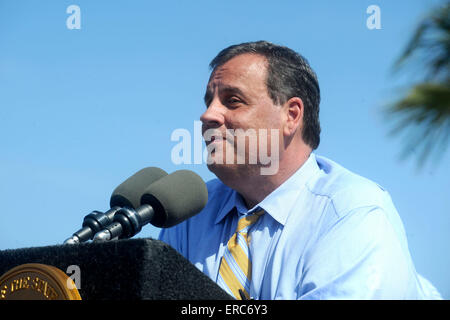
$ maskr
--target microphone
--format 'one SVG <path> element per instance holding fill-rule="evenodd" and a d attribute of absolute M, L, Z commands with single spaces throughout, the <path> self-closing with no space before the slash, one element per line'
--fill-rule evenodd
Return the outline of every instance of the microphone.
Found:
<path fill-rule="evenodd" d="M 189 170 L 179 170 L 162 178 L 151 184 L 143 193 L 140 201 L 141 206 L 134 210 L 125 207 L 118 211 L 114 217 L 114 222 L 102 231 L 95 235 L 94 241 L 107 241 L 117 237 L 120 239 L 129 238 L 141 231 L 142 227 L 149 223 L 157 227 L 167 228 L 175 225 L 199 213 L 206 205 L 208 198 L 208 193 L 206 185 L 199 175 Z"/>
<path fill-rule="evenodd" d="M 69 238 L 64 241 L 64 244 L 75 244 L 87 241 L 93 238 L 96 233 L 104 229 L 112 223 L 115 215 L 122 207 L 135 208 L 139 207 L 140 203 L 140 198 L 145 189 L 151 184 L 161 178 L 168 175 L 165 171 L 156 167 L 147 167 L 137 172 L 126 180 L 115 189 L 112 194 L 110 200 L 110 208 L 107 212 L 94 211 L 84 217 L 82 227 Z"/>

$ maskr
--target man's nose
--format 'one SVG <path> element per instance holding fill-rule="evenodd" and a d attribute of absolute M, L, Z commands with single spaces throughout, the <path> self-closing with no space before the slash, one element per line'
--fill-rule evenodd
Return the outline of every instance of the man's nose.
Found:
<path fill-rule="evenodd" d="M 224 107 L 218 99 L 214 99 L 210 104 L 205 112 L 201 115 L 200 119 L 202 122 L 204 127 L 211 128 L 215 128 L 219 127 L 224 124 Z"/>

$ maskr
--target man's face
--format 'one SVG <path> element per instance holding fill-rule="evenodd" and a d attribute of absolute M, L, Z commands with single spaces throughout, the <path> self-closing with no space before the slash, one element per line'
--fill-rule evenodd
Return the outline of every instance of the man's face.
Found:
<path fill-rule="evenodd" d="M 243 54 L 235 57 L 216 69 L 211 76 L 205 94 L 205 101 L 207 109 L 200 118 L 203 124 L 202 131 L 209 150 L 208 168 L 213 172 L 223 181 L 228 177 L 239 176 L 239 172 L 252 170 L 257 174 L 256 170 L 261 164 L 261 154 L 261 147 L 268 156 L 276 151 L 278 156 L 281 139 L 280 131 L 282 124 L 281 107 L 274 104 L 268 93 L 266 84 L 267 74 L 267 62 L 265 58 L 259 55 L 251 54 Z M 247 134 L 245 149 L 238 148 L 239 136 Z M 271 129 L 275 129 L 279 133 L 276 137 Z M 250 138 L 256 134 L 257 143 Z M 261 132 L 266 133 L 267 137 L 262 136 Z M 256 156 L 258 161 L 252 163 Z M 256 144 L 256 149 L 251 146 Z M 217 137 L 211 137 L 211 133 Z M 233 137 L 230 133 L 235 133 Z"/>

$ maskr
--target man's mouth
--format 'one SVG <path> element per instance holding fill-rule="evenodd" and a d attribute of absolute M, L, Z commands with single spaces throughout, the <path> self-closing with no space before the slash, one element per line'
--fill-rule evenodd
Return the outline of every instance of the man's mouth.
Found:
<path fill-rule="evenodd" d="M 217 143 L 221 142 L 223 140 L 227 140 L 224 138 L 226 138 L 219 130 L 211 131 L 213 130 L 209 129 L 205 131 L 204 131 L 202 135 L 206 145 L 207 146 L 212 143 L 214 142 Z"/>
<path fill-rule="evenodd" d="M 210 145 L 212 143 L 219 143 L 221 141 L 226 140 L 223 138 L 213 136 L 208 140 L 210 141 L 206 141 L 205 139 L 206 146 Z"/>

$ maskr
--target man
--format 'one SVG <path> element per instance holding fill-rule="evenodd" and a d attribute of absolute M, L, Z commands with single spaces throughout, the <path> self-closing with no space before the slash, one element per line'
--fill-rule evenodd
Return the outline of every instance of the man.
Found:
<path fill-rule="evenodd" d="M 387 192 L 380 186 L 347 170 L 329 159 L 315 155 L 312 151 L 318 147 L 320 140 L 319 110 L 320 92 L 316 75 L 304 58 L 290 49 L 263 41 L 234 45 L 223 50 L 211 63 L 212 71 L 205 94 L 206 111 L 201 117 L 204 135 L 209 151 L 208 168 L 219 178 L 208 183 L 209 200 L 207 206 L 199 214 L 179 225 L 161 232 L 160 239 L 168 243 L 235 298 L 274 299 L 419 299 L 440 298 L 439 294 L 429 282 L 416 273 L 408 249 L 403 226 Z M 239 131 L 256 133 L 258 142 L 257 151 L 247 146 L 238 150 L 235 136 L 228 134 Z M 261 170 L 270 165 L 261 161 L 261 147 L 269 153 L 277 171 L 263 175 Z M 238 158 L 246 161 L 224 161 Z M 257 153 L 257 161 L 249 161 Z"/>

